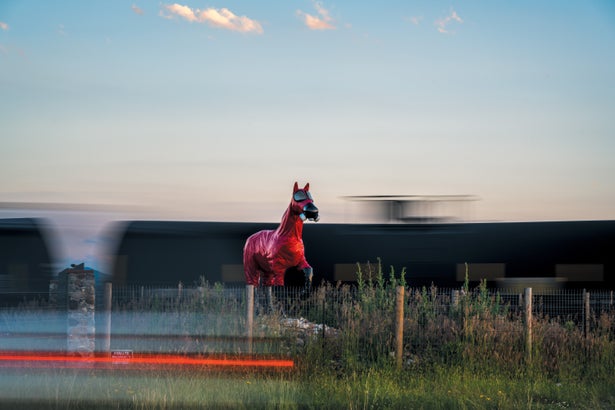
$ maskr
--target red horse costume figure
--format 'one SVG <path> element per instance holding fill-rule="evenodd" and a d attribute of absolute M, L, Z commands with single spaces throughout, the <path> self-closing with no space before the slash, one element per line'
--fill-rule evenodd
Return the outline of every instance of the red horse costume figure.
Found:
<path fill-rule="evenodd" d="M 284 276 L 287 269 L 293 267 L 302 270 L 305 276 L 305 284 L 304 293 L 310 291 L 313 274 L 312 268 L 305 258 L 302 236 L 303 224 L 305 220 L 319 221 L 318 208 L 313 204 L 313 199 L 309 191 L 309 182 L 303 189 L 299 189 L 297 182 L 295 182 L 291 202 L 284 214 L 280 224 L 277 229 L 260 231 L 250 236 L 244 245 L 243 261 L 245 276 L 247 284 L 257 287 L 261 285 L 267 288 L 266 297 L 271 308 L 271 286 L 284 286 Z"/>

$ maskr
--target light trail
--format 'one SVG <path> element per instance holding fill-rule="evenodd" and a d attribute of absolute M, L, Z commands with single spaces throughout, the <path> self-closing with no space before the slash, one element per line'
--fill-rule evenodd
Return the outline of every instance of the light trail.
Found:
<path fill-rule="evenodd" d="M 136 354 L 128 358 L 119 358 L 108 355 L 97 355 L 89 357 L 83 357 L 56 353 L 44 354 L 38 353 L 6 352 L 0 354 L 0 367 L 28 367 L 28 365 L 46 364 L 55 367 L 86 367 L 100 364 L 104 367 L 112 366 L 122 368 L 129 368 L 136 365 L 150 365 L 154 368 L 160 366 L 207 366 L 240 368 L 294 368 L 294 361 L 290 360 L 263 358 L 236 358 L 194 357 L 165 354 Z"/>

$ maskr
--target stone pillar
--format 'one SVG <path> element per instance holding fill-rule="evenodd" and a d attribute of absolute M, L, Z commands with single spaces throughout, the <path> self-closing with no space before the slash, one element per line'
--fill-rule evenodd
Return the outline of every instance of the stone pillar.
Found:
<path fill-rule="evenodd" d="M 67 353 L 77 355 L 83 357 L 93 356 L 95 351 L 95 280 L 94 271 L 85 269 L 83 264 L 81 264 L 66 270 L 67 280 L 68 311 L 67 318 Z"/>

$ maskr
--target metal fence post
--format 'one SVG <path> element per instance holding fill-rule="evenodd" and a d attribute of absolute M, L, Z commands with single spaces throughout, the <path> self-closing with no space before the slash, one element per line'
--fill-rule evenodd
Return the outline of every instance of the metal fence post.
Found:
<path fill-rule="evenodd" d="M 584 289 L 583 294 L 583 307 L 584 305 L 583 312 L 584 335 L 585 339 L 589 338 L 590 324 L 590 293 L 588 292 Z"/>
<path fill-rule="evenodd" d="M 532 288 L 525 288 L 524 297 L 524 307 L 525 329 L 526 355 L 526 359 L 529 364 L 532 359 Z"/>

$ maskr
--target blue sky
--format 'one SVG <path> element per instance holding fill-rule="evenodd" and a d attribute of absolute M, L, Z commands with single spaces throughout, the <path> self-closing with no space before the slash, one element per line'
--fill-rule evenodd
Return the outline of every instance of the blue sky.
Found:
<path fill-rule="evenodd" d="M 277 221 L 287 205 L 293 181 L 310 182 L 323 222 L 347 221 L 347 205 L 340 196 L 379 194 L 472 194 L 481 197 L 472 214 L 478 220 L 615 219 L 615 3 L 608 1 L 386 1 L 378 2 L 289 0 L 275 2 L 194 0 L 178 3 L 154 1 L 3 1 L 0 7 L 0 202 L 52 202 L 143 207 L 153 216 L 171 219 Z"/>

